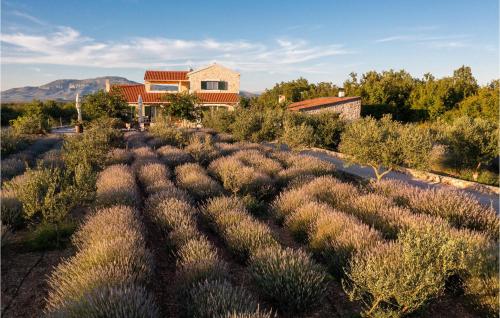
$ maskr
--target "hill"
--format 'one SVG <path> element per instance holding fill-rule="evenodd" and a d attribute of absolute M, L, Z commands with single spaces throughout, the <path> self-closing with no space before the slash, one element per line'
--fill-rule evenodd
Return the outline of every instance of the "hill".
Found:
<path fill-rule="evenodd" d="M 9 89 L 1 92 L 0 94 L 2 103 L 11 102 L 28 102 L 34 99 L 43 100 L 53 100 L 64 101 L 73 100 L 77 93 L 84 95 L 92 93 L 100 89 L 105 89 L 105 80 L 109 79 L 111 83 L 122 84 L 133 84 L 137 83 L 122 77 L 110 76 L 102 77 L 81 80 L 71 79 L 60 79 L 37 87 L 29 86 Z"/>

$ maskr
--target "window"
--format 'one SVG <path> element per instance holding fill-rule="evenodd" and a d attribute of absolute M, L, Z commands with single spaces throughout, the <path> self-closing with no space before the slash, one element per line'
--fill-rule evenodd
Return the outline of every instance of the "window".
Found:
<path fill-rule="evenodd" d="M 204 90 L 227 90 L 228 88 L 228 83 L 225 81 L 201 81 L 201 89 Z"/>
<path fill-rule="evenodd" d="M 150 87 L 150 91 L 159 91 L 163 92 L 174 91 L 176 92 L 180 90 L 179 89 L 178 85 L 172 84 L 151 84 Z"/>

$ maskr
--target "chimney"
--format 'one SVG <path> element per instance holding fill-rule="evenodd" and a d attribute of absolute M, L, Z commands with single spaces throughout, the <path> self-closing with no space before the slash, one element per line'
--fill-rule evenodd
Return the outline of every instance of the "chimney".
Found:
<path fill-rule="evenodd" d="M 105 82 L 105 90 L 106 92 L 110 92 L 110 83 L 109 79 L 106 79 Z"/>
<path fill-rule="evenodd" d="M 279 95 L 278 98 L 278 103 L 280 103 L 280 104 L 285 102 L 286 100 L 286 99 L 285 95 Z"/>
<path fill-rule="evenodd" d="M 345 93 L 343 89 L 339 89 L 338 93 L 338 97 L 341 97 L 339 98 L 345 97 Z"/>

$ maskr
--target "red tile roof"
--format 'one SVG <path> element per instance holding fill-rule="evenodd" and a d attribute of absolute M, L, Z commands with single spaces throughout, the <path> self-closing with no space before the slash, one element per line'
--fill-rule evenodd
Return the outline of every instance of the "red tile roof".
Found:
<path fill-rule="evenodd" d="M 146 81 L 186 81 L 188 80 L 187 73 L 190 71 L 158 71 L 148 70 L 145 72 L 144 79 Z"/>
<path fill-rule="evenodd" d="M 239 101 L 239 95 L 235 93 L 196 93 L 201 102 L 206 103 L 238 103 Z"/>
<path fill-rule="evenodd" d="M 330 105 L 342 104 L 343 103 L 355 101 L 360 99 L 360 97 L 321 97 L 317 98 L 311 99 L 293 103 L 288 106 L 289 110 L 294 111 L 299 111 L 297 110 L 323 106 Z"/>
<path fill-rule="evenodd" d="M 140 94 L 145 104 L 152 103 L 164 103 L 162 97 L 167 93 L 150 93 L 145 91 L 145 85 L 141 84 L 136 84 L 132 85 L 115 85 L 112 87 L 119 90 L 123 95 L 125 99 L 128 103 L 132 103 L 136 104 L 138 100 L 138 97 Z M 235 104 L 239 102 L 239 95 L 235 93 L 196 93 L 202 103 L 207 104 Z"/>

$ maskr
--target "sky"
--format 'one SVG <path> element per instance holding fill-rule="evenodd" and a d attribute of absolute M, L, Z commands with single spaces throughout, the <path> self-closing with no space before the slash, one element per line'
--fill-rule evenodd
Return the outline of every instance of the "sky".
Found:
<path fill-rule="evenodd" d="M 279 82 L 303 77 L 312 82 L 327 81 L 341 86 L 352 71 L 360 75 L 371 70 L 405 69 L 417 78 L 428 72 L 438 77 L 448 76 L 461 65 L 471 66 L 474 75 L 481 85 L 499 77 L 499 0 L 436 0 L 402 1 L 398 0 L 362 1 L 319 0 L 231 1 L 214 0 L 206 1 L 182 0 L 173 1 L 107 0 L 94 1 L 52 0 L 1 0 L 1 90 L 23 86 L 38 86 L 57 79 L 82 79 L 103 76 L 121 76 L 142 83 L 145 69 L 186 70 L 217 62 L 241 73 L 241 90 L 259 92 Z"/>

